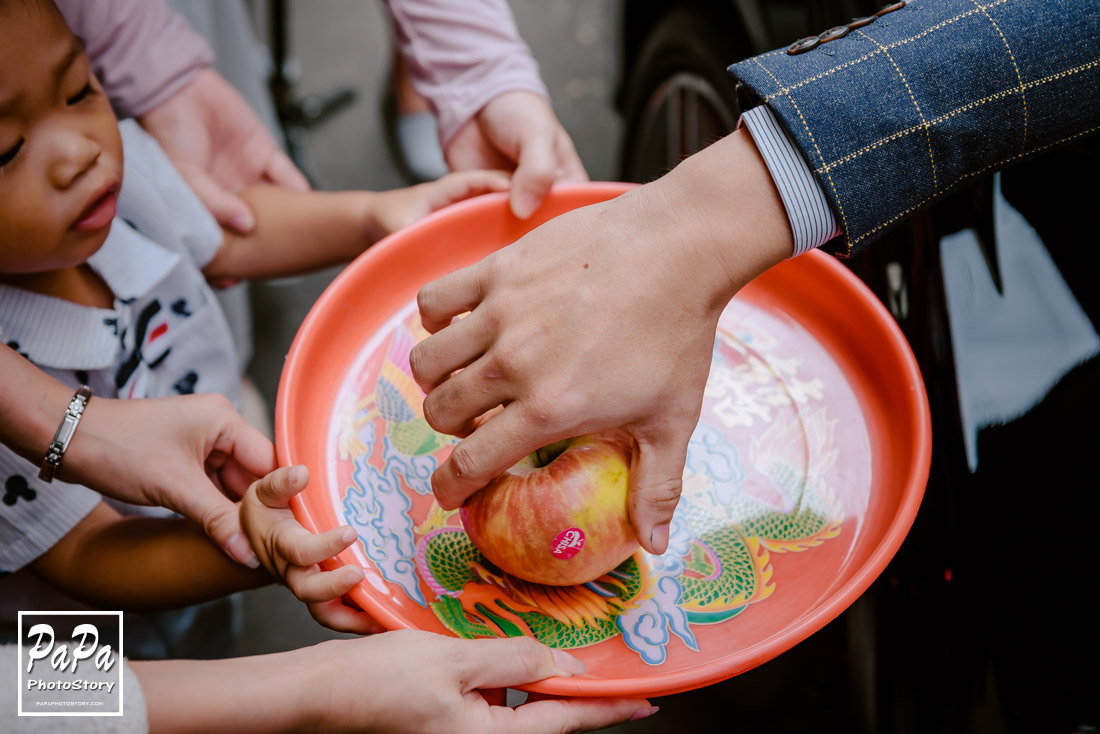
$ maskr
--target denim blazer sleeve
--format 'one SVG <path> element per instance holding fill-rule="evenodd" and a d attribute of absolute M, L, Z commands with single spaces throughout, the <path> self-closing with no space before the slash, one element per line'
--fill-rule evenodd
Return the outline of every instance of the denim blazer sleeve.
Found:
<path fill-rule="evenodd" d="M 1100 125 L 1100 0 L 912 0 L 904 7 L 807 52 L 790 56 L 784 48 L 733 64 L 729 69 L 749 97 L 767 103 L 804 155 L 829 200 L 843 231 L 837 250 L 849 254 L 878 238 L 901 220 L 941 196 L 987 172 L 1097 130 Z"/>

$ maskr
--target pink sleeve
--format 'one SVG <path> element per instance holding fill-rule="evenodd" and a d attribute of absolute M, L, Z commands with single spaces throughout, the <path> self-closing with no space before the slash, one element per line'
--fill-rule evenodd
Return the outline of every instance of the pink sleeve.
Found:
<path fill-rule="evenodd" d="M 107 95 L 120 115 L 141 116 L 185 86 L 199 70 L 209 65 L 213 58 L 210 48 L 182 17 L 169 10 L 163 0 L 54 0 L 73 32 L 84 41 L 94 71 L 103 83 Z"/>
<path fill-rule="evenodd" d="M 519 36 L 509 7 L 505 0 L 386 0 L 395 20 L 400 50 L 408 62 L 414 86 L 431 104 L 439 119 L 440 138 L 444 144 L 492 98 L 506 91 L 525 90 L 550 98 L 529 48 Z"/>

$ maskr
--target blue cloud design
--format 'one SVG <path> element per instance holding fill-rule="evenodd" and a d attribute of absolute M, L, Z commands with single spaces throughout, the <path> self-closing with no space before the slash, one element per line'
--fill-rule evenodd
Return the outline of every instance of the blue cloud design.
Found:
<path fill-rule="evenodd" d="M 741 465 L 736 447 L 726 441 L 720 432 L 714 428 L 700 423 L 689 441 L 687 467 L 692 473 L 707 475 L 712 479 L 716 498 L 722 505 L 729 506 L 740 491 L 740 483 L 745 477 L 745 473 Z"/>
<path fill-rule="evenodd" d="M 689 649 L 699 651 L 697 640 L 690 628 L 686 615 L 679 605 L 682 598 L 682 588 L 675 576 L 663 575 L 656 581 L 654 595 L 616 619 L 616 623 L 621 632 L 624 643 L 648 664 L 655 665 L 663 663 L 667 657 L 667 646 L 673 633 L 682 640 Z"/>
<path fill-rule="evenodd" d="M 434 456 L 430 454 L 419 456 L 408 456 L 394 448 L 387 436 L 383 441 L 384 449 L 383 453 L 385 465 L 384 474 L 392 473 L 403 478 L 410 489 L 421 495 L 431 494 L 430 478 L 438 463 Z"/>
<path fill-rule="evenodd" d="M 377 567 L 385 579 L 402 587 L 408 596 L 422 606 L 426 606 L 426 601 L 420 589 L 413 559 L 415 552 L 413 524 L 408 514 L 412 501 L 401 491 L 396 466 L 388 463 L 384 471 L 380 471 L 368 463 L 366 455 L 355 458 L 354 486 L 348 489 L 343 502 L 345 520 L 357 530 L 367 556 Z"/>

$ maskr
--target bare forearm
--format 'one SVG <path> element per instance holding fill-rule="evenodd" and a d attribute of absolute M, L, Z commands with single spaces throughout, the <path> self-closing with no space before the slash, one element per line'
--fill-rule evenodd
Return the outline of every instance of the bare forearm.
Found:
<path fill-rule="evenodd" d="M 44 373 L 24 358 L 6 346 L 0 345 L 0 375 L 4 375 L 0 383 L 0 441 L 27 459 L 36 463 L 41 461 L 73 394 L 72 390 Z"/>
<path fill-rule="evenodd" d="M 234 562 L 206 538 L 200 526 L 181 519 L 143 518 L 118 518 L 117 514 L 102 504 L 64 539 L 33 564 L 34 570 L 48 582 L 73 597 L 95 606 L 133 610 L 169 609 L 213 599 L 244 589 L 255 588 L 270 583 L 272 579 L 263 569 L 249 569 Z"/>
<path fill-rule="evenodd" d="M 316 704 L 301 692 L 313 689 L 305 684 L 313 674 L 315 656 L 310 649 L 245 658 L 205 661 L 167 661 L 133 662 L 131 666 L 139 678 L 146 703 L 151 734 L 187 734 L 192 732 L 231 731 L 240 734 L 308 731 L 314 722 L 310 712 Z"/>
<path fill-rule="evenodd" d="M 686 160 L 664 177 L 646 187 L 647 194 L 659 198 L 644 214 L 661 226 L 676 226 L 668 241 L 679 240 L 696 251 L 684 254 L 695 261 L 694 279 L 702 277 L 699 264 L 713 262 L 715 258 L 723 264 L 721 275 L 727 280 L 724 284 L 706 279 L 713 297 L 723 305 L 751 279 L 790 256 L 793 250 L 793 237 L 782 201 L 764 162 L 747 131 L 742 128 Z"/>
<path fill-rule="evenodd" d="M 240 194 L 256 214 L 256 227 L 249 235 L 243 236 L 227 231 L 225 243 L 217 256 L 203 269 L 208 278 L 267 278 L 299 273 L 349 261 L 382 236 L 368 221 L 369 200 L 375 195 L 370 192 L 301 192 L 279 187 L 263 185 L 247 189 Z"/>

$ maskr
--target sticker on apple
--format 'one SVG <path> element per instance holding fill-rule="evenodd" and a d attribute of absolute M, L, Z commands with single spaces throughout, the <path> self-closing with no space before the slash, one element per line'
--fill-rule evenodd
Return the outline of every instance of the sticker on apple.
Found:
<path fill-rule="evenodd" d="M 554 557 L 563 560 L 571 559 L 581 551 L 585 542 L 585 534 L 580 528 L 568 528 L 557 535 L 553 543 L 551 551 Z"/>

